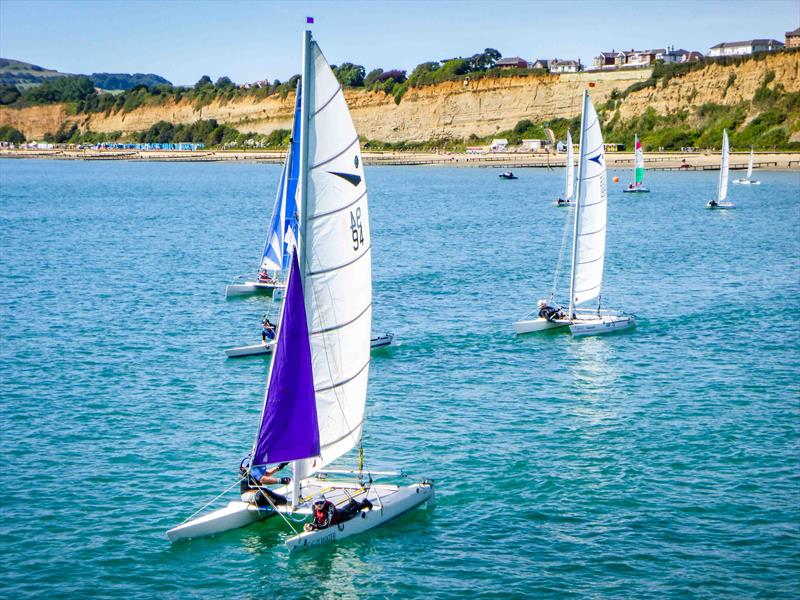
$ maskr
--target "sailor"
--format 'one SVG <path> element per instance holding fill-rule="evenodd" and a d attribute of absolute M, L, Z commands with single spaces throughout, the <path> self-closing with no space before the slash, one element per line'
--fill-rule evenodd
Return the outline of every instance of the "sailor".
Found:
<path fill-rule="evenodd" d="M 718 206 L 718 204 L 716 200 L 712 199 L 708 204 L 710 207 L 714 207 Z"/>
<path fill-rule="evenodd" d="M 270 322 L 267 315 L 265 314 L 262 321 L 262 343 L 266 343 L 267 339 L 272 340 L 275 338 L 275 325 Z"/>
<path fill-rule="evenodd" d="M 258 281 L 261 283 L 274 283 L 274 280 L 270 276 L 268 270 L 264 268 L 261 268 L 258 275 Z"/>
<path fill-rule="evenodd" d="M 321 493 L 314 497 L 313 513 L 313 521 L 304 525 L 304 531 L 312 531 L 326 528 L 336 524 L 345 522 L 351 519 L 359 512 L 366 509 L 372 510 L 373 504 L 367 499 L 360 501 L 351 498 L 347 505 L 339 509 Z"/>
<path fill-rule="evenodd" d="M 538 301 L 537 305 L 539 309 L 539 317 L 547 320 L 552 322 L 556 319 L 560 318 L 564 318 L 563 311 L 557 308 L 548 305 L 548 303 L 543 299 Z"/>
<path fill-rule="evenodd" d="M 241 498 L 243 502 L 251 503 L 260 506 L 283 505 L 287 504 L 286 497 L 265 487 L 269 484 L 277 484 L 288 485 L 292 478 L 286 477 L 277 478 L 272 476 L 290 463 L 286 462 L 266 470 L 263 466 L 250 467 L 248 455 L 240 464 L 240 474 L 241 478 L 240 487 Z"/>

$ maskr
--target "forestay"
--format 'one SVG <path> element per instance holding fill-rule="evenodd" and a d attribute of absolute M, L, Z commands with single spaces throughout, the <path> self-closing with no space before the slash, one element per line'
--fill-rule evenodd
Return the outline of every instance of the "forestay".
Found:
<path fill-rule="evenodd" d="M 317 45 L 307 34 L 304 74 L 303 131 L 301 159 L 301 210 L 300 249 L 311 352 L 321 450 L 320 457 L 295 463 L 295 480 L 313 473 L 360 443 L 364 418 L 369 366 L 372 298 L 371 281 L 371 239 L 365 182 L 358 138 L 347 107 L 342 89 Z"/>
<path fill-rule="evenodd" d="M 589 100 L 588 93 L 584 92 L 584 102 L 579 160 L 578 187 L 573 248 L 573 260 L 571 290 L 571 307 L 595 299 L 600 295 L 604 264 L 606 231 L 607 195 L 607 180 L 604 147 L 600 124 L 596 111 Z"/>
<path fill-rule="evenodd" d="M 291 138 L 281 177 L 268 235 L 262 256 L 261 268 L 270 270 L 283 271 L 289 268 L 290 250 L 295 244 L 298 224 L 297 194 L 299 169 L 299 159 L 300 145 L 297 140 L 300 124 L 301 86 L 298 82 L 296 98 L 296 105 Z"/>
<path fill-rule="evenodd" d="M 729 173 L 729 145 L 727 131 L 723 129 L 722 151 L 720 171 L 717 201 L 724 201 L 727 197 Z"/>

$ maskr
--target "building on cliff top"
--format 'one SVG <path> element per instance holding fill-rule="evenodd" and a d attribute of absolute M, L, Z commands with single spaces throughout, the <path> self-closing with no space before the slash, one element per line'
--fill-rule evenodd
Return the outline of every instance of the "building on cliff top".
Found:
<path fill-rule="evenodd" d="M 745 41 L 719 43 L 711 48 L 708 55 L 712 57 L 735 56 L 742 56 L 760 52 L 770 52 L 783 49 L 785 44 L 773 39 L 754 39 Z"/>
<path fill-rule="evenodd" d="M 785 48 L 795 48 L 800 47 L 800 27 L 792 31 L 785 32 Z"/>
<path fill-rule="evenodd" d="M 498 60 L 495 64 L 495 66 L 501 69 L 506 69 L 519 68 L 524 69 L 528 68 L 528 61 L 519 57 L 505 57 Z"/>
<path fill-rule="evenodd" d="M 532 63 L 531 66 L 532 69 L 540 69 L 549 70 L 549 59 L 538 59 Z"/>
<path fill-rule="evenodd" d="M 570 60 L 552 59 L 549 64 L 549 71 L 552 73 L 575 73 L 583 70 L 583 66 L 580 62 L 580 60 Z"/>

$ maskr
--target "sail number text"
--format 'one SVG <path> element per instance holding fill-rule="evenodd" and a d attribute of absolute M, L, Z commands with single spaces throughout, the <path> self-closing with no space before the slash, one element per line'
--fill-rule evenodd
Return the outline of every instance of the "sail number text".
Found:
<path fill-rule="evenodd" d="M 354 211 L 356 212 L 350 211 L 351 223 L 351 231 L 354 251 L 364 244 L 363 228 L 361 222 L 361 208 L 359 207 Z"/>

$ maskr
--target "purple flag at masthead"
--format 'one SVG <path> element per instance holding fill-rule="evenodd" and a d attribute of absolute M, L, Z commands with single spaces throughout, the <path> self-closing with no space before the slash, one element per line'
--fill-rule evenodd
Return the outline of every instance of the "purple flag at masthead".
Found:
<path fill-rule="evenodd" d="M 314 22 L 314 18 L 312 17 L 306 17 L 306 20 L 307 24 L 313 24 Z"/>

